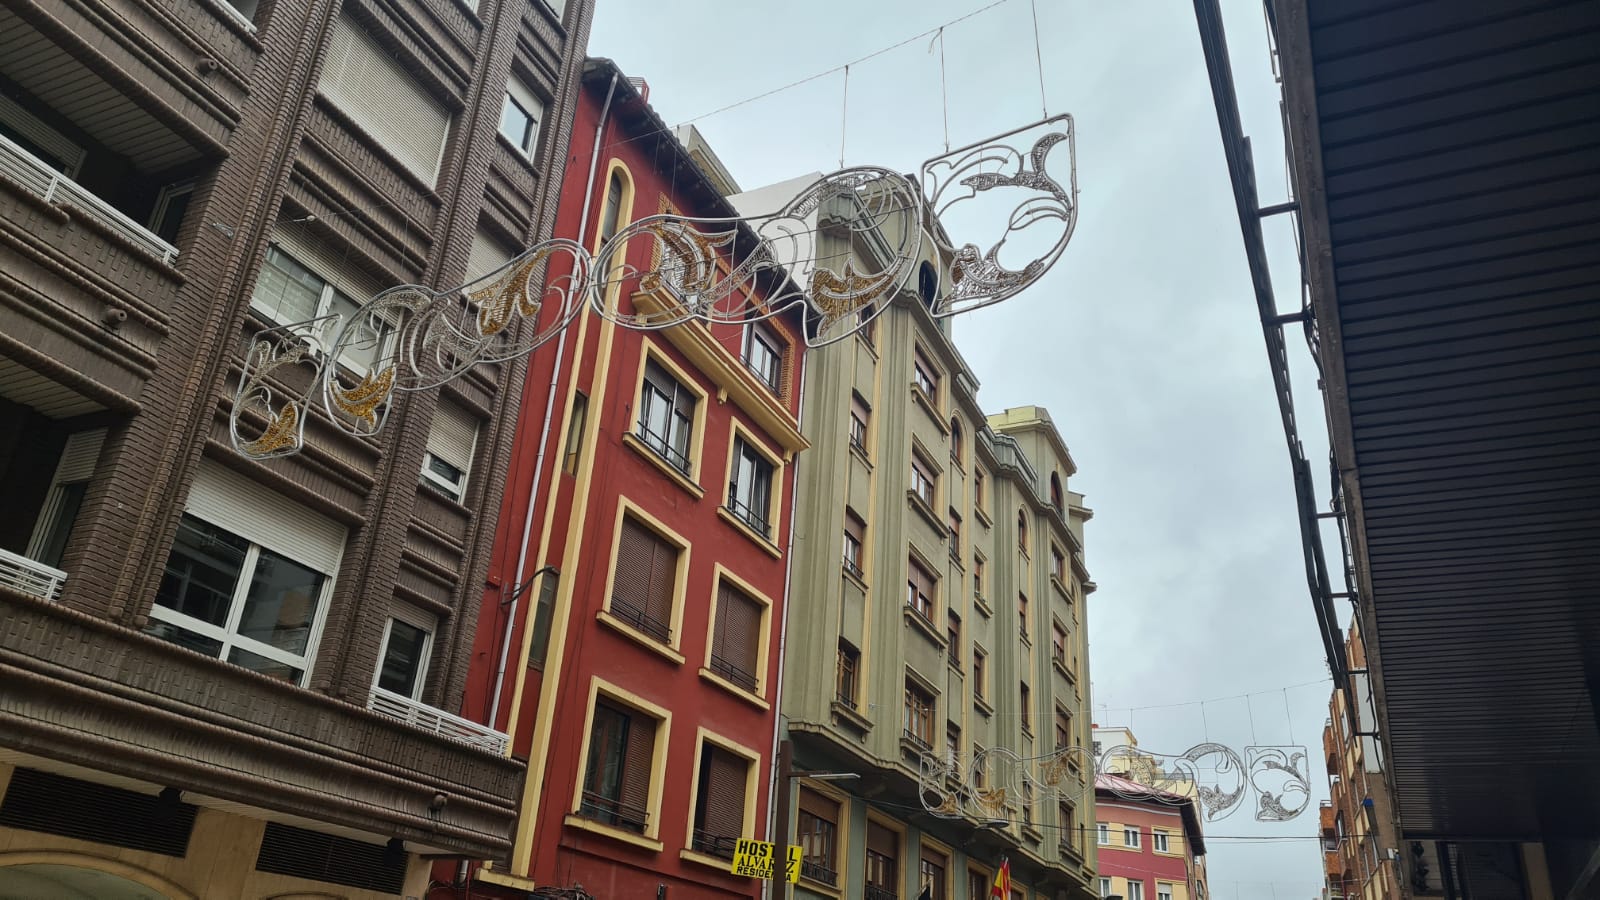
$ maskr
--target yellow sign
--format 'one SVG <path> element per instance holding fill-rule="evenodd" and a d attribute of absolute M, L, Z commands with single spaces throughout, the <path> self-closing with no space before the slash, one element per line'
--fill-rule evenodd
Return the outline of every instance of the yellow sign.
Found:
<path fill-rule="evenodd" d="M 732 874 L 769 880 L 774 878 L 777 864 L 775 844 L 769 842 L 740 839 L 737 843 L 735 853 L 730 868 Z M 800 846 L 788 846 L 782 876 L 791 883 L 798 882 L 802 857 Z"/>

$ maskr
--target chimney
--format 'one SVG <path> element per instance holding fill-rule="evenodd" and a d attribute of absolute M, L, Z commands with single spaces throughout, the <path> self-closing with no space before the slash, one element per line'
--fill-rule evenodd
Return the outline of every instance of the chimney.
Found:
<path fill-rule="evenodd" d="M 647 103 L 649 99 L 649 87 L 648 83 L 644 78 L 638 77 L 630 77 L 626 80 L 640 95 L 642 100 Z"/>

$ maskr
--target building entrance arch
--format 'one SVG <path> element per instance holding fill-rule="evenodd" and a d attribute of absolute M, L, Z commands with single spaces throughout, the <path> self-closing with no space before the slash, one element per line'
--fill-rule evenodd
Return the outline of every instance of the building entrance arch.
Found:
<path fill-rule="evenodd" d="M 22 900 L 26 898 L 49 897 L 65 900 L 199 900 L 194 894 L 165 878 L 125 862 L 66 851 L 17 851 L 0 854 L 0 900 Z"/>

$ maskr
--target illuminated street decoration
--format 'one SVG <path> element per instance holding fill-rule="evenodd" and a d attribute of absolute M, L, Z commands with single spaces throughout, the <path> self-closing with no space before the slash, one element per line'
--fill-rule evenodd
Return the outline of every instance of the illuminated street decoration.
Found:
<path fill-rule="evenodd" d="M 1136 792 L 1111 779 L 1097 785 L 1122 799 L 1158 802 L 1173 805 L 1194 802 L 1207 822 L 1228 818 L 1241 808 L 1247 795 L 1255 798 L 1254 819 L 1267 823 L 1293 820 L 1311 806 L 1306 748 L 1297 746 L 1247 746 L 1243 755 L 1224 745 L 1206 741 L 1179 755 L 1160 755 L 1126 745 L 1108 748 L 1097 761 L 1083 748 L 1065 748 L 1041 756 L 1023 757 L 1004 747 L 975 752 L 963 766 L 959 757 L 924 752 L 919 759 L 919 799 L 925 811 L 939 817 L 1009 822 L 1018 819 L 1018 802 L 1028 796 L 1037 804 L 1054 795 L 1080 803 L 1094 794 L 1097 774 L 1116 774 L 1140 788 Z"/>
<path fill-rule="evenodd" d="M 434 389 L 481 364 L 511 361 L 557 338 L 587 304 L 597 315 L 629 329 L 656 330 L 692 323 L 743 324 L 776 316 L 800 305 L 815 327 L 804 336 L 808 346 L 819 347 L 847 338 L 868 324 L 905 288 L 923 289 L 924 268 L 931 270 L 930 313 L 943 318 L 1007 300 L 1037 282 L 1062 254 L 1077 224 L 1077 192 L 1073 122 L 1062 114 L 926 160 L 917 179 L 881 167 L 850 167 L 820 177 L 771 213 L 720 219 L 685 217 L 670 212 L 639 219 L 619 231 L 592 256 L 572 239 L 540 241 L 485 277 L 443 292 L 407 284 L 384 290 L 347 318 L 329 317 L 262 330 L 248 348 L 230 419 L 232 446 L 245 457 L 263 459 L 299 453 L 316 398 L 337 428 L 364 437 L 381 431 L 396 393 Z M 630 301 L 641 294 L 671 299 L 639 308 Z"/>

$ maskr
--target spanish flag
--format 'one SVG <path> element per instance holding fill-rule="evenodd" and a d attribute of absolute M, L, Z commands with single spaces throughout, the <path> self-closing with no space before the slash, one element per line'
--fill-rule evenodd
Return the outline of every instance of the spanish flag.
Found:
<path fill-rule="evenodd" d="M 1000 867 L 996 873 L 991 893 L 990 900 L 1010 900 L 1011 886 L 1009 859 L 1003 859 Z"/>

